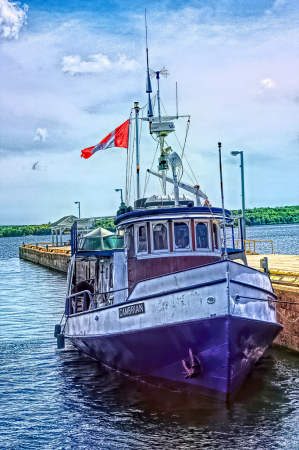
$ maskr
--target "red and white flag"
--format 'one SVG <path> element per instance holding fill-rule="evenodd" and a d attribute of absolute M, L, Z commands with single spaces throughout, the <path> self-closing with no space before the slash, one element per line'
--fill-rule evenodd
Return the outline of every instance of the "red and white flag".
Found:
<path fill-rule="evenodd" d="M 101 142 L 96 145 L 92 147 L 87 148 L 81 151 L 81 157 L 87 159 L 99 150 L 104 150 L 108 148 L 115 147 L 119 147 L 128 148 L 129 121 L 128 120 L 118 127 L 105 137 Z"/>

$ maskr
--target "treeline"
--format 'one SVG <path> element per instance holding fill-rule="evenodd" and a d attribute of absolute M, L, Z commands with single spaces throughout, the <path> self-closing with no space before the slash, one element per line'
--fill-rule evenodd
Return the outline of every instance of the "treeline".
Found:
<path fill-rule="evenodd" d="M 0 237 L 13 237 L 20 236 L 39 235 L 37 236 L 44 235 L 51 235 L 51 231 L 49 227 L 51 225 L 49 222 L 48 224 L 36 225 L 14 226 L 0 226 Z"/>
<path fill-rule="evenodd" d="M 38 236 L 45 235 L 51 235 L 51 231 L 50 229 L 51 223 L 49 222 L 48 224 L 36 225 L 12 226 L 14 225 L 4 226 L 0 226 L 0 237 L 8 237 L 29 236 L 34 235 Z M 95 228 L 100 226 L 112 232 L 115 232 L 116 228 L 114 224 L 114 219 L 103 219 L 95 222 Z"/>
<path fill-rule="evenodd" d="M 116 228 L 114 224 L 114 219 L 100 219 L 102 220 L 97 220 L 96 219 L 94 228 L 102 227 L 103 228 L 109 230 L 107 231 L 115 232 L 116 230 Z"/>
<path fill-rule="evenodd" d="M 299 206 L 287 206 L 283 207 L 277 207 L 273 208 L 265 207 L 249 209 L 245 210 L 246 225 L 248 226 L 259 225 L 284 224 L 299 223 Z M 233 210 L 230 212 L 234 215 L 241 215 L 243 210 L 239 210 Z"/>
<path fill-rule="evenodd" d="M 267 207 L 248 209 L 247 208 L 245 213 L 247 226 L 259 225 L 284 224 L 299 223 L 299 206 L 286 206 L 284 207 L 279 207 L 271 208 Z M 47 224 L 37 225 L 13 226 L 0 226 L 0 237 L 10 237 L 34 235 L 51 235 L 51 229 L 50 231 L 51 222 Z M 103 219 L 95 222 L 95 228 L 100 226 L 114 233 L 116 229 L 113 219 Z M 230 212 L 234 215 L 242 215 L 242 210 L 233 210 Z"/>

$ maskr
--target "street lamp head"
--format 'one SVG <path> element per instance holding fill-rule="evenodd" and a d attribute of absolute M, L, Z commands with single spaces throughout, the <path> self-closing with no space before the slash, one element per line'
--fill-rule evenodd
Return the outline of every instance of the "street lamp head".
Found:
<path fill-rule="evenodd" d="M 120 192 L 121 194 L 121 203 L 123 203 L 123 200 L 122 189 L 115 189 L 116 192 Z"/>
<path fill-rule="evenodd" d="M 76 204 L 80 204 L 80 202 L 73 202 Z"/>
<path fill-rule="evenodd" d="M 231 151 L 230 154 L 234 156 L 236 156 L 241 153 L 238 151 Z"/>

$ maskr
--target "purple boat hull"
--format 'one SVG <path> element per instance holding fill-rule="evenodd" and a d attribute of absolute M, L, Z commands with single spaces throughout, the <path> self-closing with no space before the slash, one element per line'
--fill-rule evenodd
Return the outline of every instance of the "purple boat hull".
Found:
<path fill-rule="evenodd" d="M 226 401 L 233 397 L 248 375 L 252 367 L 283 328 L 280 324 L 226 315 L 197 320 L 118 334 L 97 336 L 66 336 L 76 348 L 110 367 L 129 374 L 149 383 L 172 390 L 185 391 L 195 394 L 208 396 Z"/>

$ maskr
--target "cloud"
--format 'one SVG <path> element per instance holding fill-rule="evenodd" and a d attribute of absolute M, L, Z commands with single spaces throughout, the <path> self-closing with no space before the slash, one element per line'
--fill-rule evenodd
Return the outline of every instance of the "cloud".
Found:
<path fill-rule="evenodd" d="M 62 60 L 62 71 L 71 74 L 71 75 L 87 73 L 101 73 L 109 69 L 113 69 L 127 71 L 132 71 L 139 67 L 139 63 L 133 59 L 129 59 L 124 55 L 119 55 L 118 61 L 112 62 L 106 55 L 100 54 L 89 56 L 89 60 L 85 61 L 78 55 L 65 56 Z"/>
<path fill-rule="evenodd" d="M 25 3 L 21 8 L 18 2 L 10 2 L 7 0 L 0 0 L 0 34 L 2 38 L 7 39 L 18 39 L 20 29 L 25 24 L 27 16 L 28 7 Z"/>
<path fill-rule="evenodd" d="M 30 20 L 24 39 L 3 41 L 1 53 L 1 86 L 0 127 L 2 160 L 0 170 L 0 189 L 5 189 L 8 195 L 0 199 L 3 221 L 44 221 L 44 216 L 54 219 L 66 215 L 70 189 L 84 204 L 84 215 L 94 215 L 94 203 L 88 192 L 97 188 L 114 191 L 115 179 L 107 171 L 112 159 L 120 188 L 125 186 L 125 151 L 118 149 L 99 153 L 89 160 L 80 159 L 81 149 L 96 143 L 127 118 L 135 100 L 142 106 L 148 101 L 145 91 L 145 68 L 144 17 L 123 7 L 118 16 L 121 21 L 115 29 L 115 18 L 109 9 L 106 17 L 84 15 L 89 2 L 73 3 L 82 9 L 82 15 L 65 15 L 48 8 L 48 14 L 30 10 Z M 169 115 L 175 113 L 175 81 L 179 88 L 179 114 L 191 114 L 191 123 L 185 152 L 199 183 L 214 205 L 220 204 L 213 174 L 217 170 L 217 141 L 223 142 L 225 188 L 228 208 L 239 206 L 239 190 L 235 190 L 235 177 L 238 171 L 236 158 L 228 156 L 231 150 L 243 150 L 246 163 L 247 207 L 295 203 L 298 163 L 298 147 L 294 141 L 298 124 L 295 100 L 298 96 L 297 30 L 288 8 L 268 16 L 264 10 L 258 15 L 231 16 L 237 9 L 228 7 L 220 14 L 212 7 L 210 15 L 202 9 L 188 7 L 180 0 L 180 9 L 153 8 L 149 17 L 149 62 L 152 69 L 161 69 L 164 65 L 170 72 L 169 78 L 160 80 L 161 98 Z M 151 166 L 155 150 L 154 143 L 143 122 L 140 165 L 142 193 L 145 170 Z M 113 214 L 118 206 L 116 197 L 108 196 L 100 199 L 99 210 L 103 214 Z M 177 137 L 183 143 L 186 132 L 185 123 L 182 119 L 176 122 Z M 157 193 L 156 180 L 151 176 L 146 194 Z M 48 130 L 50 137 L 44 141 L 39 132 L 33 140 L 37 127 Z M 74 176 L 89 182 L 83 194 L 81 183 L 73 184 Z M 169 145 L 180 151 L 174 135 L 169 135 Z M 271 167 L 260 162 L 262 156 L 273 162 Z M 188 181 L 189 167 L 186 163 L 183 181 Z M 41 164 L 49 167 L 48 171 L 39 172 Z M 16 175 L 16 161 L 20 162 L 20 172 Z M 279 185 L 273 183 L 279 173 Z M 18 205 L 22 202 L 24 209 L 20 212 Z M 253 11 L 260 9 L 256 1 Z M 133 70 L 137 60 L 141 65 Z M 153 91 L 158 83 L 153 79 Z M 31 208 L 34 198 L 35 210 Z"/>
<path fill-rule="evenodd" d="M 49 136 L 47 129 L 48 128 L 37 128 L 35 133 L 34 140 L 35 141 L 40 141 L 45 142 L 45 141 Z"/>
<path fill-rule="evenodd" d="M 264 79 L 260 81 L 261 87 L 265 88 L 266 89 L 271 89 L 275 88 L 276 85 L 274 81 L 269 78 L 265 78 L 267 79 Z"/>

